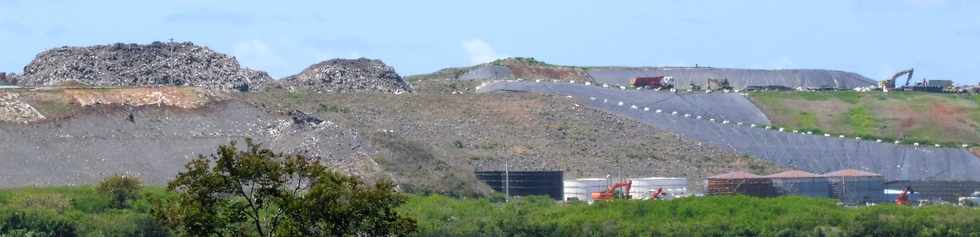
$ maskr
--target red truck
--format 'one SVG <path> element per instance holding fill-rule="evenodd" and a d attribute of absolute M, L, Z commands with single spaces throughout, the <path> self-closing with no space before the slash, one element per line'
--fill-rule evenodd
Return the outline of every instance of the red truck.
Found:
<path fill-rule="evenodd" d="M 670 82 L 670 78 L 663 76 L 658 76 L 654 77 L 637 77 L 630 79 L 629 83 L 631 86 L 638 87 L 661 88 L 667 88 L 671 87 Z"/>

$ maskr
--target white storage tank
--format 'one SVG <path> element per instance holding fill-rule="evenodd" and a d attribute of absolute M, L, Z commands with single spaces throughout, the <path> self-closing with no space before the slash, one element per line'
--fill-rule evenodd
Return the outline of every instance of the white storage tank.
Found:
<path fill-rule="evenodd" d="M 563 191 L 564 201 L 573 201 L 575 200 L 588 202 L 592 202 L 591 197 L 591 193 L 604 191 L 608 186 L 608 181 L 604 178 L 579 178 L 581 179 L 567 180 L 563 181 L 564 190 Z"/>
<path fill-rule="evenodd" d="M 666 195 L 663 196 L 664 199 L 671 199 L 677 197 L 683 197 L 688 195 L 687 189 L 688 185 L 688 181 L 687 178 L 673 177 L 649 177 L 647 178 L 638 178 L 632 179 L 632 187 L 630 193 L 632 199 L 650 199 L 651 193 L 656 192 L 657 188 L 662 188 Z"/>

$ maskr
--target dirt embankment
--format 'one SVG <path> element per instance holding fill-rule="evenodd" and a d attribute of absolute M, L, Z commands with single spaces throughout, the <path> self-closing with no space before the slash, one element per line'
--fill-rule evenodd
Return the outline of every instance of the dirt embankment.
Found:
<path fill-rule="evenodd" d="M 79 88 L 61 89 L 55 88 L 39 90 L 21 90 L 0 92 L 0 122 L 27 123 L 68 118 L 83 111 L 88 107 L 103 105 L 133 107 L 153 106 L 186 109 L 193 109 L 200 108 L 212 101 L 219 101 L 228 97 L 228 93 L 224 92 L 191 87 L 148 87 L 144 88 Z"/>
<path fill-rule="evenodd" d="M 151 88 L 130 88 L 108 89 L 66 89 L 63 91 L 64 95 L 74 102 L 82 106 L 101 105 L 149 106 L 151 105 L 160 106 L 168 106 L 186 109 L 198 108 L 206 104 L 208 100 L 203 90 L 195 88 L 163 87 L 155 87 Z"/>

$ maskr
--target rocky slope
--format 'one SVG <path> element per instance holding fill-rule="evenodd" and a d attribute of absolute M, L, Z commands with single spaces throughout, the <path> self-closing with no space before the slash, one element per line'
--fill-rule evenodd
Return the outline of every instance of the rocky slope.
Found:
<path fill-rule="evenodd" d="M 278 82 L 281 87 L 303 88 L 319 92 L 359 92 L 370 91 L 399 94 L 412 91 L 411 86 L 397 74 L 392 67 L 385 65 L 382 61 L 363 58 L 357 59 L 334 59 L 315 64 L 310 66 L 298 74 L 286 78 Z"/>
<path fill-rule="evenodd" d="M 245 91 L 259 87 L 265 82 L 272 79 L 264 72 L 242 68 L 235 58 L 214 51 L 210 49 L 187 42 L 181 43 L 167 43 L 156 42 L 146 45 L 121 43 L 86 47 L 64 47 L 48 50 L 39 54 L 30 64 L 26 66 L 18 84 L 25 86 L 55 86 L 71 81 L 92 86 L 136 86 L 159 85 L 193 86 L 214 89 L 233 89 Z"/>
<path fill-rule="evenodd" d="M 324 162 L 340 171 L 368 178 L 385 177 L 370 158 L 376 151 L 361 137 L 360 133 L 328 121 L 310 122 L 298 121 L 289 115 L 271 114 L 248 104 L 232 101 L 211 103 L 206 107 L 191 110 L 167 107 L 90 106 L 72 117 L 27 124 L 8 124 L 0 126 L 0 162 L 7 164 L 0 167 L 0 186 L 59 185 L 91 184 L 110 174 L 138 176 L 148 183 L 160 185 L 173 178 L 186 162 L 200 154 L 212 154 L 218 145 L 250 137 L 278 151 L 322 158 Z"/>

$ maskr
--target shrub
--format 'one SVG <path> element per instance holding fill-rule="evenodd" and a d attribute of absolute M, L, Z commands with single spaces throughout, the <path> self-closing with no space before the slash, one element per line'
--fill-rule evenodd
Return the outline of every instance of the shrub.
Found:
<path fill-rule="evenodd" d="M 131 200 L 138 199 L 140 191 L 142 188 L 142 184 L 140 180 L 134 177 L 120 176 L 111 176 L 99 183 L 97 189 L 98 192 L 108 196 L 111 199 L 113 208 L 126 208 L 130 205 L 127 203 Z"/>

